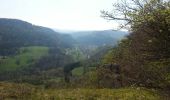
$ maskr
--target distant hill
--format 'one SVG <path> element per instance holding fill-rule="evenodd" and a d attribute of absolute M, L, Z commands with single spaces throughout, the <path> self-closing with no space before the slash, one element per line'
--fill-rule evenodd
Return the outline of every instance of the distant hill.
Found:
<path fill-rule="evenodd" d="M 102 31 L 87 31 L 75 32 L 71 33 L 71 36 L 80 44 L 84 46 L 98 46 L 96 47 L 109 45 L 111 46 L 116 45 L 118 41 L 125 37 L 125 35 L 129 34 L 126 32 L 120 31 L 104 30 Z"/>
<path fill-rule="evenodd" d="M 103 53 L 102 53 L 103 51 L 107 51 L 109 49 L 107 48 L 114 47 L 116 44 L 117 46 L 118 41 L 119 41 L 124 38 L 125 38 L 126 35 L 128 35 L 128 33 L 123 31 L 104 30 L 98 31 L 74 31 L 68 30 L 70 31 L 63 31 L 62 29 L 63 34 L 72 36 L 72 38 L 77 42 L 74 42 L 77 47 L 80 48 L 80 49 L 83 53 L 86 58 L 92 57 L 96 58 L 96 55 L 101 55 L 101 57 Z M 62 32 L 56 29 L 54 29 L 55 31 L 60 32 Z M 95 55 L 98 51 L 100 51 L 100 48 L 101 50 L 102 51 Z"/>
<path fill-rule="evenodd" d="M 13 54 L 16 50 L 18 48 L 28 46 L 43 46 L 61 48 L 66 48 L 71 47 L 71 46 L 74 41 L 71 37 L 72 36 L 60 34 L 59 33 L 52 30 L 52 29 L 40 26 L 33 25 L 30 23 L 16 19 L 12 19 L 0 18 L 0 55 L 4 55 Z M 64 41 L 66 40 L 70 42 L 68 42 Z"/>
<path fill-rule="evenodd" d="M 0 18 L 0 70 L 3 71 L 8 71 L 27 67 L 32 67 L 35 71 L 35 67 L 41 69 L 48 69 L 52 67 L 59 67 L 63 66 L 68 63 L 71 62 L 72 58 L 65 54 L 65 50 L 69 48 L 73 48 L 75 43 L 75 40 L 69 35 L 65 34 L 61 34 L 58 32 L 53 31 L 52 29 L 40 26 L 37 26 L 27 22 L 16 19 L 12 19 Z M 26 48 L 24 51 L 21 49 Z"/>

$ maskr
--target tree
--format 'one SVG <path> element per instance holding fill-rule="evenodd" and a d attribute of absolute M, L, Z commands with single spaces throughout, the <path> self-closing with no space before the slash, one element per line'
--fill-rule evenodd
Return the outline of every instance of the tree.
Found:
<path fill-rule="evenodd" d="M 115 62 L 120 64 L 122 68 L 122 74 L 123 72 L 125 78 L 124 79 L 125 83 L 132 85 L 133 84 L 140 84 L 151 87 L 168 87 L 170 88 L 169 78 L 170 74 L 170 1 L 164 0 L 135 0 L 129 1 L 125 0 L 121 0 L 121 2 L 117 2 L 119 3 L 113 5 L 114 9 L 113 12 L 103 11 L 102 12 L 102 16 L 107 19 L 109 20 L 120 21 L 121 23 L 119 28 L 126 28 L 130 31 L 130 35 L 118 45 L 117 49 L 117 53 L 116 55 L 112 55 Z"/>
<path fill-rule="evenodd" d="M 162 25 L 164 24 L 166 30 L 170 28 L 169 24 L 168 23 L 170 19 L 169 18 L 170 10 L 169 12 L 170 6 L 170 2 L 165 0 L 119 0 L 120 2 L 113 4 L 113 8 L 112 12 L 105 11 L 101 11 L 102 15 L 101 16 L 108 20 L 121 21 L 120 26 L 120 28 L 127 28 L 132 31 L 134 31 L 145 26 L 151 26 L 151 24 L 156 24 L 159 25 L 164 21 Z M 157 17 L 157 16 L 161 16 L 162 17 Z M 151 23 L 150 24 L 146 24 L 149 23 Z"/>

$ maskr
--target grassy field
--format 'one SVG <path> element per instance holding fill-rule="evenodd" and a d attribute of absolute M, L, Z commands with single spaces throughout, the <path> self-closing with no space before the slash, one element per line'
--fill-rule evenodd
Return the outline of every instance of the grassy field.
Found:
<path fill-rule="evenodd" d="M 84 71 L 84 68 L 82 67 L 77 67 L 76 69 L 75 67 L 72 71 L 72 75 L 76 76 L 80 76 L 83 75 Z M 95 67 L 88 67 L 89 72 L 90 71 L 95 69 Z"/>
<path fill-rule="evenodd" d="M 73 89 L 45 89 L 38 87 L 33 86 L 28 84 L 19 84 L 3 82 L 0 82 L 0 100 L 169 100 L 164 97 L 160 95 L 158 91 L 149 89 L 136 87 L 132 88 L 132 87 L 127 88 L 115 89 L 79 89 L 81 88 Z"/>
<path fill-rule="evenodd" d="M 1 59 L 0 62 L 1 62 L 0 65 L 0 71 L 10 71 L 15 70 L 19 68 L 28 66 L 28 65 L 32 64 L 43 56 L 47 55 L 48 53 L 48 47 L 34 46 L 30 46 L 32 47 L 24 47 L 20 48 L 19 53 L 17 55 L 13 56 L 9 56 L 4 59 Z"/>
<path fill-rule="evenodd" d="M 83 75 L 83 72 L 84 68 L 82 67 L 77 67 L 79 68 L 75 68 L 72 70 L 72 74 L 75 76 L 79 76 Z"/>

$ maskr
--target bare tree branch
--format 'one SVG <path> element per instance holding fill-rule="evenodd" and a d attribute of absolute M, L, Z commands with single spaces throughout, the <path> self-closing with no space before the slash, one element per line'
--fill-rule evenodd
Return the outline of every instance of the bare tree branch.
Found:
<path fill-rule="evenodd" d="M 130 19 L 125 18 L 121 18 L 115 17 L 111 14 L 107 13 L 109 12 L 101 11 L 102 15 L 100 16 L 103 17 L 109 20 L 124 20 L 128 21 Z"/>

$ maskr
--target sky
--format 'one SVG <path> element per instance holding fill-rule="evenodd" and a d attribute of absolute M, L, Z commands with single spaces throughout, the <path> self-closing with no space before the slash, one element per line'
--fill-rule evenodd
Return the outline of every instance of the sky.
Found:
<path fill-rule="evenodd" d="M 46 27 L 55 28 L 61 30 L 103 30 L 112 29 L 116 27 L 118 23 L 108 21 L 99 16 L 101 15 L 100 11 L 103 10 L 112 10 L 112 5 L 115 0 L 0 0 L 0 18 L 10 18 L 23 20 L 31 23 L 35 25 L 45 26 Z"/>

